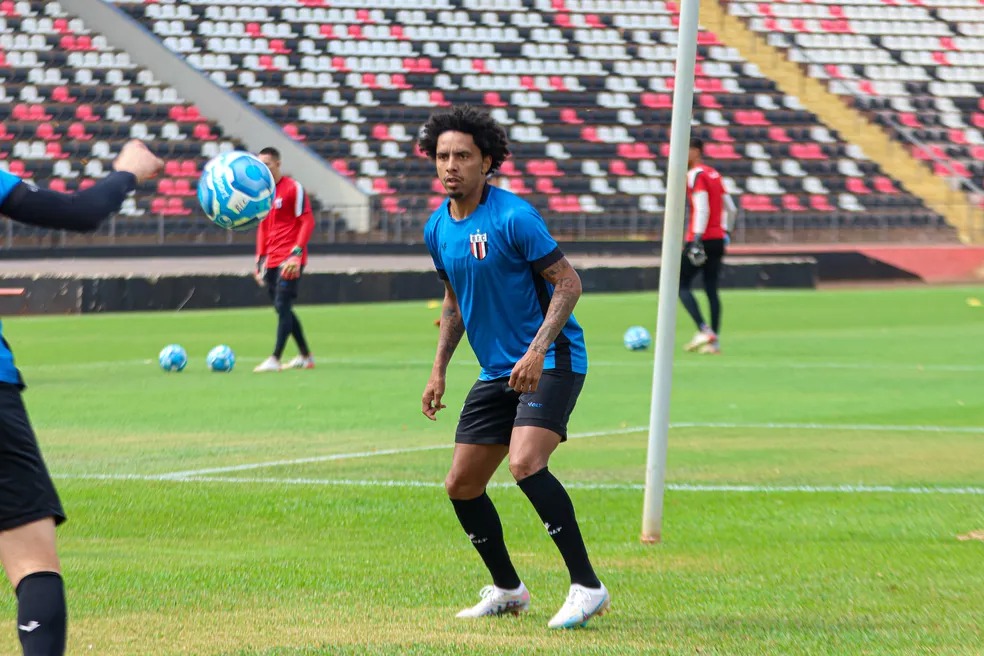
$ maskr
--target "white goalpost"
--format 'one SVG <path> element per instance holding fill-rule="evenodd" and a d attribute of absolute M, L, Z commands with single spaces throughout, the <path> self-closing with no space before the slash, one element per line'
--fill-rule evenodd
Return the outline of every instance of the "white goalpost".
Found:
<path fill-rule="evenodd" d="M 655 353 L 641 541 L 653 545 L 661 541 L 666 458 L 677 300 L 683 240 L 684 207 L 688 152 L 690 139 L 699 8 L 700 0 L 681 0 L 675 80 L 672 111 L 670 143 L 667 177 L 667 190 L 662 239 L 657 323 L 655 338 Z"/>

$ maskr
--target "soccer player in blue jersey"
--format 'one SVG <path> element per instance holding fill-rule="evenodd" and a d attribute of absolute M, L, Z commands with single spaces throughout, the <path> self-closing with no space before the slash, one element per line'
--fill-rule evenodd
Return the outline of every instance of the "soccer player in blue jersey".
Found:
<path fill-rule="evenodd" d="M 0 560 L 18 598 L 18 633 L 25 656 L 60 656 L 65 650 L 67 617 L 64 590 L 56 548 L 55 527 L 65 520 L 65 514 L 43 460 L 21 396 L 24 385 L 9 346 L 0 330 Z M 164 165 L 142 142 L 132 141 L 124 146 L 114 163 L 115 171 L 84 191 L 64 194 L 36 187 L 7 172 L 0 171 L 0 213 L 18 222 L 49 228 L 86 232 L 96 230 L 102 222 L 119 209 L 127 195 L 138 183 L 155 176 Z"/>
<path fill-rule="evenodd" d="M 564 487 L 547 468 L 550 455 L 567 436 L 567 424 L 587 374 L 587 356 L 582 330 L 571 313 L 582 291 L 579 277 L 559 248 L 536 209 L 516 195 L 490 185 L 486 180 L 510 155 L 505 131 L 487 114 L 465 105 L 431 116 L 420 135 L 419 148 L 431 158 L 449 198 L 431 216 L 425 228 L 425 240 L 445 289 L 436 359 L 422 397 L 422 413 L 433 421 L 443 406 L 448 363 L 465 333 L 481 366 L 480 376 L 467 396 L 457 427 L 453 460 L 444 484 L 460 523 L 489 570 L 494 584 L 483 589 L 480 603 L 457 614 L 463 618 L 520 613 L 528 609 L 531 596 L 511 563 L 498 514 L 485 489 L 490 479 L 508 453 L 510 472 L 537 512 L 568 566 L 571 584 L 565 603 L 547 625 L 551 628 L 572 628 L 609 609 L 609 593 L 593 571 L 576 519 L 574 507 Z"/>

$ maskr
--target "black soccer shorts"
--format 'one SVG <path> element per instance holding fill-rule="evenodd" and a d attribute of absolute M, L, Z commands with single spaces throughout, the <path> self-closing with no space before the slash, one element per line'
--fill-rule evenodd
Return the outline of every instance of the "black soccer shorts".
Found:
<path fill-rule="evenodd" d="M 567 425 L 585 381 L 585 375 L 551 369 L 543 372 L 536 392 L 520 393 L 508 387 L 509 377 L 487 381 L 477 380 L 467 396 L 460 416 L 455 439 L 456 443 L 488 445 L 496 444 L 509 445 L 513 426 L 535 426 L 545 428 L 561 435 L 561 441 L 567 440 Z"/>
<path fill-rule="evenodd" d="M 292 301 L 297 299 L 300 276 L 293 280 L 286 280 L 281 277 L 279 267 L 275 267 L 266 270 L 264 274 L 264 280 L 271 300 L 276 301 L 277 296 L 280 295 Z"/>
<path fill-rule="evenodd" d="M 7 383 L 0 383 L 0 531 L 13 529 L 47 517 L 53 517 L 58 525 L 66 519 L 61 503 L 43 460 L 18 387 Z"/>

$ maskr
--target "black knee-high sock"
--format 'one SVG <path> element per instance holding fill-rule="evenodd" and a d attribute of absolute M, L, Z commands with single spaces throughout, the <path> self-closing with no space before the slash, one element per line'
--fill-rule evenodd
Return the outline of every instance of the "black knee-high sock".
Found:
<path fill-rule="evenodd" d="M 291 333 L 298 347 L 298 349 L 301 355 L 306 357 L 310 355 L 310 351 L 307 344 L 300 321 L 295 313 L 291 310 L 292 320 L 292 328 Z"/>
<path fill-rule="evenodd" d="M 293 329 L 293 313 L 288 307 L 285 311 L 278 308 L 278 320 L 276 344 L 273 354 L 277 359 L 281 358 L 286 345 L 287 340 Z"/>
<path fill-rule="evenodd" d="M 511 590 L 519 587 L 521 583 L 517 573 L 510 560 L 504 541 L 501 523 L 493 503 L 486 493 L 472 500 L 462 500 L 450 499 L 460 523 L 491 574 L 494 584 L 498 587 Z"/>
<path fill-rule="evenodd" d="M 54 572 L 35 572 L 23 578 L 16 589 L 18 604 L 18 634 L 22 645 L 24 656 L 61 656 L 65 653 L 67 616 L 63 582 L 61 576 Z"/>
<path fill-rule="evenodd" d="M 557 546 L 570 572 L 571 582 L 590 588 L 597 588 L 601 585 L 590 563 L 575 515 L 573 504 L 563 485 L 549 472 L 546 467 L 517 483 L 529 499 L 543 522 L 545 527 Z"/>

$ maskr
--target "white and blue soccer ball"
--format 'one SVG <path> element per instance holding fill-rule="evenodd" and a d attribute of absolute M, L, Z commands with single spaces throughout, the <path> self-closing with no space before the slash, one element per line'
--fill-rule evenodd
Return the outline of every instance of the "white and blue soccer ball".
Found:
<path fill-rule="evenodd" d="M 211 371 L 218 372 L 228 372 L 233 369 L 235 362 L 235 355 L 231 348 L 225 345 L 219 345 L 210 350 L 206 358 L 206 364 Z"/>
<path fill-rule="evenodd" d="M 206 163 L 198 184 L 197 193 L 199 202 L 205 213 L 212 222 L 225 229 L 237 231 L 250 229 L 266 218 L 274 202 L 276 190 L 274 178 L 268 167 L 254 155 L 244 151 L 232 151 L 217 156 Z"/>
<path fill-rule="evenodd" d="M 633 351 L 644 350 L 648 348 L 652 343 L 652 339 L 648 330 L 641 326 L 631 326 L 625 333 L 623 339 L 623 343 L 626 348 Z"/>
<path fill-rule="evenodd" d="M 166 372 L 180 372 L 185 368 L 188 359 L 187 354 L 184 348 L 177 344 L 170 344 L 162 349 L 159 355 L 159 363 L 161 368 Z"/>

